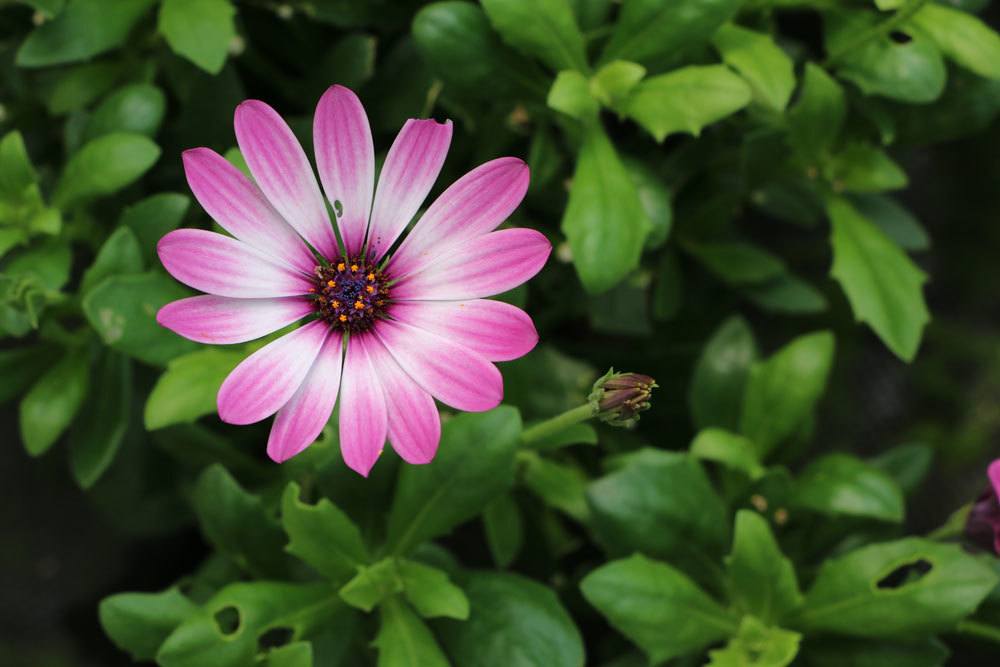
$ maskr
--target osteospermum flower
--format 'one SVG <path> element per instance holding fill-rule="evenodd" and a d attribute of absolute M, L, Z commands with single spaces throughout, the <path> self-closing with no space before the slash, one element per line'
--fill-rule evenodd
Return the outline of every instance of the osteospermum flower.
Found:
<path fill-rule="evenodd" d="M 515 228 L 493 231 L 522 202 L 530 177 L 523 161 L 507 156 L 483 164 L 456 181 L 430 206 L 402 242 L 396 244 L 433 185 L 445 159 L 452 133 L 451 122 L 409 119 L 389 150 L 375 188 L 375 157 L 370 127 L 360 99 L 346 87 L 333 86 L 321 97 L 314 118 L 314 149 L 325 200 L 303 149 L 281 117 L 265 103 L 249 99 L 235 109 L 235 133 L 255 184 L 216 152 L 206 148 L 187 150 L 182 157 L 189 186 L 206 212 L 232 236 L 196 229 L 180 229 L 163 236 L 157 248 L 163 265 L 178 280 L 207 294 L 169 303 L 158 312 L 157 321 L 179 334 L 202 343 L 227 344 L 247 342 L 302 320 L 304 324 L 254 352 L 231 372 L 218 391 L 218 410 L 222 421 L 246 425 L 276 414 L 267 445 L 268 456 L 280 463 L 302 451 L 318 437 L 340 397 L 339 429 L 342 454 L 347 465 L 366 476 L 388 440 L 405 461 L 424 464 L 434 457 L 440 437 L 440 419 L 433 398 L 461 411 L 485 411 L 498 405 L 503 396 L 502 377 L 493 362 L 518 358 L 534 348 L 538 337 L 529 315 L 509 304 L 485 299 L 521 284 L 541 270 L 551 250 L 548 240 L 536 230 Z"/>

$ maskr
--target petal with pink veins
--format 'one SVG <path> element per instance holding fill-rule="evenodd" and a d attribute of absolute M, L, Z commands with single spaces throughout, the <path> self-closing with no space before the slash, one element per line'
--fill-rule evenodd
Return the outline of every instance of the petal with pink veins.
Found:
<path fill-rule="evenodd" d="M 306 316 L 314 310 L 313 304 L 306 298 L 292 297 L 265 299 L 242 299 L 205 295 L 200 295 L 168 303 L 157 312 L 157 323 L 188 339 L 207 344 L 229 344 L 240 343 L 256 339 L 278 330 Z"/>
<path fill-rule="evenodd" d="M 517 208 L 526 193 L 530 179 L 529 169 L 522 160 L 510 156 L 490 161 L 472 170 L 453 184 L 433 202 L 401 244 L 389 265 L 389 270 L 397 279 L 419 271 L 440 247 L 487 233 L 493 230 Z"/>
<path fill-rule="evenodd" d="M 287 124 L 269 105 L 257 100 L 246 100 L 238 106 L 235 113 L 235 128 L 238 144 L 245 160 L 258 185 L 273 206 L 293 228 L 320 253 L 330 260 L 339 254 L 337 243 L 322 194 L 305 152 Z"/>
<path fill-rule="evenodd" d="M 409 119 L 397 136 L 387 155 L 379 177 L 368 233 L 368 247 L 378 259 L 389 249 L 414 216 L 434 184 L 446 157 L 452 134 L 452 122 L 439 123 L 434 120 Z"/>
<path fill-rule="evenodd" d="M 274 209 L 257 186 L 225 158 L 208 148 L 197 148 L 184 151 L 182 159 L 187 181 L 198 202 L 217 223 L 238 239 L 310 275 L 317 264 L 309 249 L 295 231 Z"/>
<path fill-rule="evenodd" d="M 369 334 L 352 335 L 348 342 L 341 389 L 341 399 L 339 411 L 339 425 L 341 452 L 346 465 L 366 478 L 383 449 L 387 436 L 388 421 L 387 408 L 382 388 L 370 358 L 369 348 L 374 342 Z"/>
<path fill-rule="evenodd" d="M 392 287 L 391 297 L 398 300 L 464 300 L 492 296 L 510 290 L 531 278 L 543 267 L 551 251 L 551 245 L 545 236 L 535 230 L 524 228 L 514 228 L 497 231 L 442 247 L 430 262 L 417 274 L 404 278 Z"/>
<path fill-rule="evenodd" d="M 329 327 L 325 322 L 315 321 L 281 337 L 258 350 L 241 362 L 222 383 L 217 398 L 219 416 L 224 422 L 241 425 L 253 423 L 267 418 L 283 407 L 292 397 L 302 384 L 328 335 Z"/>
<path fill-rule="evenodd" d="M 439 400 L 455 409 L 473 412 L 485 411 L 498 406 L 503 396 L 503 382 L 499 370 L 481 355 L 460 344 L 422 329 L 397 321 L 383 320 L 378 322 L 374 330 L 376 334 L 405 372 L 426 391 Z"/>
<path fill-rule="evenodd" d="M 375 338 L 375 343 L 369 347 L 370 358 L 375 368 L 384 393 L 388 411 L 388 438 L 394 449 L 404 461 L 413 464 L 424 464 L 430 462 L 436 454 L 441 432 L 440 416 L 431 395 L 414 382 L 399 366 L 387 349 Z"/>
<path fill-rule="evenodd" d="M 213 232 L 196 229 L 181 229 L 169 232 L 158 241 L 157 250 L 160 260 L 168 272 L 179 281 L 197 290 L 220 296 L 239 298 L 261 298 L 305 295 L 312 285 L 305 276 L 292 268 L 278 263 L 270 256 L 236 239 Z"/>
<path fill-rule="evenodd" d="M 406 301 L 394 304 L 391 311 L 394 318 L 458 343 L 480 354 L 490 361 L 505 361 L 519 358 L 532 350 L 538 341 L 538 335 L 531 319 L 524 311 L 512 305 L 498 301 L 479 299 L 470 301 Z"/>
<path fill-rule="evenodd" d="M 375 167 L 374 149 L 370 126 L 364 109 L 358 97 L 348 88 L 334 84 L 325 92 L 318 103 L 314 118 L 313 138 L 318 170 L 327 198 L 334 206 L 341 235 L 349 255 L 356 256 L 361 252 L 371 209 L 374 189 Z"/>
<path fill-rule="evenodd" d="M 332 333 L 327 338 L 302 384 L 288 402 L 278 411 L 271 429 L 267 445 L 267 453 L 272 460 L 281 463 L 298 454 L 315 441 L 330 418 L 338 395 L 342 366 L 342 336 L 338 333 Z"/>

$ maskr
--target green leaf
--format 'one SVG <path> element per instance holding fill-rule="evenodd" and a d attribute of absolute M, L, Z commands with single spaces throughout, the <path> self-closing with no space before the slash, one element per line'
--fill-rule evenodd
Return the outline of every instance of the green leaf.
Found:
<path fill-rule="evenodd" d="M 662 178 L 644 162 L 626 157 L 624 161 L 625 166 L 636 187 L 640 202 L 651 224 L 651 229 L 645 243 L 646 249 L 659 247 L 665 243 L 669 237 L 673 226 L 673 212 L 671 200 L 671 193 Z"/>
<path fill-rule="evenodd" d="M 656 0 L 624 0 L 614 31 L 601 56 L 601 64 L 616 60 L 627 60 L 647 64 L 657 64 L 665 58 L 675 62 L 683 51 L 697 47 L 707 42 L 718 29 L 735 14 L 740 4 L 740 0 L 674 0 L 667 2 Z"/>
<path fill-rule="evenodd" d="M 144 422 L 147 430 L 154 430 L 181 423 L 189 423 L 216 411 L 218 390 L 225 378 L 246 355 L 244 351 L 208 348 L 202 349 L 179 356 L 170 361 L 165 372 L 159 377 L 146 402 L 144 412 Z"/>
<path fill-rule="evenodd" d="M 622 60 L 615 60 L 601 67 L 590 80 L 589 84 L 591 95 L 605 106 L 618 109 L 621 103 L 625 100 L 635 85 L 639 83 L 646 74 L 646 68 L 636 63 Z"/>
<path fill-rule="evenodd" d="M 434 627 L 457 667 L 508 667 L 515 665 L 526 667 L 582 667 L 584 663 L 584 645 L 579 631 L 553 591 L 548 587 L 518 575 L 493 572 L 473 572 L 463 582 L 471 612 L 467 621 L 444 620 L 436 622 Z"/>
<path fill-rule="evenodd" d="M 158 17 L 158 29 L 174 52 L 192 62 L 210 74 L 218 74 L 224 65 L 230 43 L 235 35 L 234 15 L 235 9 L 229 0 L 163 0 Z"/>
<path fill-rule="evenodd" d="M 127 652 L 137 661 L 149 661 L 155 657 L 160 646 L 171 632 L 181 623 L 196 612 L 198 608 L 174 586 L 159 593 L 121 593 L 102 599 L 98 609 L 100 622 L 104 631 L 120 649 Z"/>
<path fill-rule="evenodd" d="M 703 264 L 707 270 L 726 283 L 733 285 L 741 285 L 761 283 L 778 277 L 786 272 L 786 268 L 782 260 L 769 252 L 753 244 L 741 242 L 700 243 L 686 245 L 685 249 Z"/>
<path fill-rule="evenodd" d="M 876 457 L 869 460 L 870 464 L 890 476 L 899 486 L 905 494 L 909 494 L 917 490 L 928 474 L 934 459 L 934 448 L 924 444 L 912 443 L 898 446 L 888 450 Z"/>
<path fill-rule="evenodd" d="M 709 652 L 710 661 L 705 667 L 786 667 L 794 660 L 799 650 L 800 634 L 775 627 L 769 627 L 752 616 L 746 616 L 741 622 L 738 632 L 723 648 Z"/>
<path fill-rule="evenodd" d="M 732 553 L 726 559 L 727 570 L 731 584 L 732 602 L 742 612 L 753 615 L 767 624 L 780 623 L 790 612 L 801 604 L 803 598 L 800 592 L 792 563 L 783 555 L 765 518 L 750 510 L 740 510 L 736 515 Z"/>
<path fill-rule="evenodd" d="M 763 460 L 781 442 L 791 436 L 812 413 L 824 390 L 833 360 L 834 350 L 834 337 L 830 332 L 824 331 L 798 337 L 766 360 L 753 365 L 746 388 L 740 427 L 740 431 L 756 445 L 758 456 Z"/>
<path fill-rule="evenodd" d="M 218 550 L 229 557 L 247 572 L 259 577 L 273 576 L 285 572 L 285 559 L 283 553 L 286 540 L 278 522 L 263 506 L 259 497 L 245 491 L 221 464 L 214 464 L 202 471 L 191 494 L 192 505 L 206 539 Z"/>
<path fill-rule="evenodd" d="M 427 618 L 437 618 L 444 617 L 465 621 L 469 616 L 469 602 L 463 590 L 452 583 L 444 571 L 415 561 L 400 559 L 397 563 L 398 572 L 402 581 L 404 595 L 420 616 Z"/>
<path fill-rule="evenodd" d="M 42 289 L 56 291 L 62 288 L 69 281 L 72 257 L 68 242 L 55 239 L 50 239 L 22 250 L 11 256 L 4 267 L 3 273 L 8 277 L 31 282 Z"/>
<path fill-rule="evenodd" d="M 378 650 L 378 667 L 451 667 L 449 662 L 429 629 L 410 607 L 396 598 L 392 598 L 382 605 L 380 612 L 381 623 L 374 644 Z"/>
<path fill-rule="evenodd" d="M 613 561 L 598 568 L 585 577 L 580 585 L 584 597 L 605 616 L 614 627 L 636 644 L 649 656 L 651 663 L 657 664 L 679 655 L 697 651 L 736 632 L 736 621 L 731 615 L 683 574 L 667 564 L 651 560 L 637 554 L 626 559 Z"/>
<path fill-rule="evenodd" d="M 123 441 L 129 422 L 132 388 L 132 368 L 130 359 L 110 350 L 105 350 L 94 372 L 93 385 L 79 419 L 70 434 L 69 441 L 71 471 L 78 484 L 85 489 L 90 488 L 102 475 L 114 459 Z"/>
<path fill-rule="evenodd" d="M 20 67 L 41 67 L 84 60 L 119 46 L 125 41 L 132 27 L 153 4 L 153 0 L 117 0 L 112 8 L 103 0 L 71 0 L 63 11 L 52 20 L 44 23 L 32 32 L 18 50 L 16 61 Z"/>
<path fill-rule="evenodd" d="M 746 106 L 751 101 L 751 89 L 744 80 L 722 65 L 689 66 L 646 79 L 636 85 L 624 106 L 625 114 L 637 121 L 660 142 L 672 133 L 685 132 L 698 137 L 703 128 L 732 114 Z"/>
<path fill-rule="evenodd" d="M 813 314 L 821 312 L 828 308 L 828 303 L 824 295 L 809 283 L 789 273 L 785 273 L 763 283 L 745 286 L 741 290 L 742 294 L 756 304 L 759 308 L 772 312 L 795 314 Z"/>
<path fill-rule="evenodd" d="M 526 444 L 526 446 L 539 451 L 551 451 L 571 445 L 580 444 L 597 445 L 598 441 L 598 436 L 594 427 L 587 423 L 577 423 L 553 434 L 545 435 Z"/>
<path fill-rule="evenodd" d="M 531 452 L 523 451 L 519 457 L 521 464 L 524 485 L 548 505 L 560 510 L 569 516 L 581 522 L 586 520 L 589 513 L 585 496 L 585 491 L 588 480 L 587 476 L 579 467 L 549 460 Z"/>
<path fill-rule="evenodd" d="M 19 409 L 20 434 L 26 450 L 32 456 L 39 456 L 48 450 L 69 426 L 84 402 L 89 384 L 89 355 L 86 350 L 76 349 L 67 351 L 62 359 L 37 380 L 20 402 Z"/>
<path fill-rule="evenodd" d="M 105 344 L 130 356 L 150 364 L 161 365 L 171 359 L 196 348 L 196 344 L 178 336 L 160 326 L 155 319 L 156 312 L 168 302 L 188 296 L 189 292 L 159 270 L 142 274 L 110 277 L 86 294 L 82 302 L 84 313 Z"/>
<path fill-rule="evenodd" d="M 728 538 L 726 510 L 699 463 L 685 454 L 651 449 L 643 449 L 627 458 L 624 467 L 591 483 L 587 491 L 587 499 L 591 507 L 593 527 L 600 542 L 612 556 L 619 556 L 638 551 L 675 562 L 680 558 L 694 557 L 698 554 L 722 554 Z"/>
<path fill-rule="evenodd" d="M 651 228 L 651 224 L 642 207 L 635 184 L 619 158 L 612 144 L 601 127 L 595 123 L 585 127 L 568 203 L 560 226 L 569 242 L 576 270 L 586 290 L 596 294 L 606 291 L 617 284 L 630 272 L 637 267 L 645 239 Z"/>
<path fill-rule="evenodd" d="M 927 250 L 930 246 L 930 238 L 920 222 L 907 210 L 892 198 L 879 195 L 856 195 L 849 199 L 858 213 L 875 224 L 894 242 L 905 250 L 911 251 Z"/>
<path fill-rule="evenodd" d="M 904 188 L 908 182 L 906 174 L 885 152 L 871 145 L 856 143 L 848 146 L 832 157 L 824 167 L 825 174 L 836 190 L 859 193 L 875 193 Z"/>
<path fill-rule="evenodd" d="M 144 258 L 148 261 L 156 258 L 156 246 L 160 238 L 180 225 L 190 205 L 190 198 L 186 195 L 168 192 L 153 195 L 125 208 L 119 219 L 118 226 L 127 226 L 133 231 L 142 249 Z"/>
<path fill-rule="evenodd" d="M 515 560 L 523 545 L 524 539 L 523 521 L 520 510 L 516 502 L 510 494 L 506 494 L 499 497 L 487 506 L 483 513 L 483 520 L 487 543 L 495 563 L 501 568 L 506 568 Z"/>
<path fill-rule="evenodd" d="M 122 87 L 107 98 L 97 107 L 89 118 L 84 129 L 82 139 L 86 141 L 115 132 L 128 132 L 152 137 L 156 134 L 163 120 L 166 102 L 163 92 L 155 86 L 149 84 L 141 83 Z"/>
<path fill-rule="evenodd" d="M 850 303 L 856 319 L 868 323 L 885 344 L 899 357 L 905 361 L 911 361 L 917 352 L 924 327 L 930 319 L 922 291 L 926 276 L 896 244 L 845 200 L 840 198 L 831 198 L 827 204 L 827 212 L 832 224 L 832 242 L 834 258 L 831 274 L 841 285 Z"/>
<path fill-rule="evenodd" d="M 244 667 L 254 664 L 263 637 L 273 630 L 293 643 L 331 627 L 337 627 L 339 642 L 349 642 L 355 630 L 356 614 L 340 601 L 333 590 L 325 584 L 309 584 L 263 581 L 233 583 L 226 586 L 205 603 L 199 612 L 187 618 L 167 638 L 156 655 L 157 664 L 163 667 Z"/>
<path fill-rule="evenodd" d="M 586 72 L 588 68 L 583 37 L 567 0 L 482 0 L 483 9 L 496 30 L 506 42 L 526 55 L 538 58 L 555 71 L 570 69 Z"/>
<path fill-rule="evenodd" d="M 96 62 L 71 66 L 43 74 L 42 82 L 49 81 L 48 86 L 42 89 L 41 93 L 48 111 L 54 116 L 83 110 L 107 93 L 119 82 L 126 72 L 125 66 L 121 63 L 111 62 Z M 84 122 L 85 118 L 81 115 L 77 120 Z"/>
<path fill-rule="evenodd" d="M 852 11 L 827 14 L 827 51 L 832 54 L 838 76 L 857 85 L 865 94 L 886 97 L 906 103 L 919 104 L 934 101 L 943 92 L 947 77 L 946 68 L 940 52 L 932 41 L 917 31 L 898 30 L 911 38 L 905 42 L 892 39 L 889 35 L 881 35 L 857 44 L 857 35 L 872 29 L 878 20 L 877 15 L 867 11 Z"/>
<path fill-rule="evenodd" d="M 592 96 L 590 85 L 585 77 L 580 72 L 573 70 L 566 70 L 559 73 L 553 83 L 546 100 L 548 106 L 571 117 L 584 122 L 595 122 L 599 111 L 598 101 Z"/>
<path fill-rule="evenodd" d="M 356 574 L 339 589 L 339 597 L 349 605 L 366 612 L 370 612 L 376 607 L 403 590 L 403 582 L 400 575 L 396 559 L 392 557 L 388 557 L 368 566 L 360 566 Z"/>
<path fill-rule="evenodd" d="M 433 462 L 420 466 L 406 466 L 401 471 L 388 521 L 387 550 L 392 553 L 403 555 L 422 542 L 449 532 L 452 528 L 478 514 L 487 504 L 513 485 L 514 459 L 521 428 L 520 416 L 514 408 L 502 406 L 487 413 L 468 413 L 457 416 L 444 424 L 438 453 Z"/>
<path fill-rule="evenodd" d="M 110 235 L 101 247 L 93 263 L 84 273 L 80 285 L 79 292 L 84 295 L 105 279 L 114 275 L 125 275 L 139 273 L 143 268 L 143 259 L 138 242 L 131 230 L 126 227 L 119 227 Z"/>
<path fill-rule="evenodd" d="M 793 148 L 813 160 L 830 151 L 837 139 L 844 124 L 847 110 L 845 93 L 840 85 L 817 64 L 807 62 L 797 103 L 788 112 L 788 125 Z"/>
<path fill-rule="evenodd" d="M 689 399 L 693 421 L 700 430 L 713 425 L 734 430 L 738 427 L 744 398 L 744 388 L 749 377 L 751 365 L 756 361 L 757 351 L 752 332 L 744 318 L 733 316 L 724 321 L 707 342 L 695 366 L 690 388 Z"/>
<path fill-rule="evenodd" d="M 932 637 L 913 640 L 864 640 L 837 637 L 825 639 L 809 639 L 804 646 L 804 655 L 808 657 L 809 667 L 842 667 L 847 664 L 857 667 L 881 667 L 889 665 L 893 667 L 945 667 L 950 651 L 940 640 Z"/>
<path fill-rule="evenodd" d="M 272 649 L 267 655 L 266 667 L 313 667 L 314 659 L 312 645 L 310 642 L 295 642 Z"/>
<path fill-rule="evenodd" d="M 0 143 L 0 198 L 6 203 L 19 203 L 23 200 L 30 199 L 40 200 L 40 196 L 37 186 L 37 176 L 24 144 L 23 137 L 19 131 L 13 130 L 4 135 Z"/>
<path fill-rule="evenodd" d="M 795 79 L 792 59 L 776 44 L 770 35 L 753 31 L 731 23 L 722 26 L 715 34 L 711 40 L 726 64 L 732 67 L 750 84 L 755 102 L 777 111 L 784 111 L 795 86 Z"/>
<path fill-rule="evenodd" d="M 160 155 L 160 148 L 144 135 L 114 132 L 95 139 L 87 143 L 69 159 L 57 186 L 53 199 L 55 204 L 64 209 L 88 199 L 113 194 L 138 179 L 156 162 Z"/>
<path fill-rule="evenodd" d="M 300 501 L 300 490 L 298 484 L 291 482 L 285 490 L 282 502 L 282 524 L 289 538 L 289 543 L 285 550 L 310 565 L 318 572 L 329 579 L 339 582 L 354 573 L 356 569 L 369 561 L 368 553 L 358 529 L 348 516 L 326 498 L 321 498 L 315 505 Z"/>
<path fill-rule="evenodd" d="M 43 344 L 30 347 L 26 346 L 0 350 L 0 375 L 4 380 L 0 385 L 0 403 L 3 403 L 19 395 L 33 383 L 53 363 L 52 347 Z"/>
<path fill-rule="evenodd" d="M 988 25 L 980 19 L 964 11 L 936 3 L 927 3 L 910 19 L 910 23 L 928 36 L 944 55 L 959 65 L 981 76 L 991 79 L 1000 79 L 1000 36 Z"/>
<path fill-rule="evenodd" d="M 809 632 L 827 632 L 864 637 L 912 636 L 950 630 L 958 621 L 972 612 L 997 583 L 997 577 L 991 569 L 957 545 L 945 545 L 918 538 L 905 539 L 862 547 L 843 556 L 825 561 L 792 627 Z"/>
<path fill-rule="evenodd" d="M 688 452 L 697 459 L 717 462 L 729 468 L 743 472 L 752 479 L 757 479 L 764 475 L 765 469 L 759 462 L 753 442 L 746 438 L 723 429 L 710 427 L 699 432 L 691 444 Z"/>
<path fill-rule="evenodd" d="M 811 463 L 801 474 L 793 486 L 792 502 L 795 506 L 826 514 L 867 518 L 898 523 L 904 519 L 904 500 L 902 491 L 892 478 L 880 470 L 852 456 L 844 454 L 829 454 Z"/>

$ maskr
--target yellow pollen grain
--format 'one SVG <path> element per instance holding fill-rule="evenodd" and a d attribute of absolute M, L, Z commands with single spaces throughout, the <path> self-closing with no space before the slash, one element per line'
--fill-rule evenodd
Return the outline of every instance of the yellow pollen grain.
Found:
<path fill-rule="evenodd" d="M 338 271 L 344 271 L 346 267 L 345 263 L 341 263 L 338 263 L 337 268 Z"/>
<path fill-rule="evenodd" d="M 346 322 L 347 321 L 347 317 L 345 314 L 341 314 L 338 319 L 342 322 Z"/>
<path fill-rule="evenodd" d="M 373 286 L 369 285 L 370 286 L 366 286 L 366 290 L 369 294 L 374 293 L 375 289 Z"/>
<path fill-rule="evenodd" d="M 359 268 L 357 264 L 352 264 L 351 267 L 351 271 L 354 272 L 358 271 L 358 267 Z"/>
<path fill-rule="evenodd" d="M 336 285 L 335 281 L 331 280 L 330 279 L 327 283 L 327 286 L 332 288 L 335 287 L 336 287 Z"/>
<path fill-rule="evenodd" d="M 339 308 L 340 306 L 340 302 L 336 300 L 333 300 L 332 303 L 333 308 Z"/>
<path fill-rule="evenodd" d="M 375 277 L 374 273 L 372 272 L 371 272 L 366 275 L 368 281 L 374 281 Z"/>
<path fill-rule="evenodd" d="M 362 301 L 359 300 L 354 303 L 354 308 L 359 310 L 364 308 L 364 305 Z"/>

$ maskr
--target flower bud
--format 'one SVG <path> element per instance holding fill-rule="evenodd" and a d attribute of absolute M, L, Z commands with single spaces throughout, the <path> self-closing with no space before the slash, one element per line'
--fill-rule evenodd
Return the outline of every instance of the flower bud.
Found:
<path fill-rule="evenodd" d="M 596 381 L 588 400 L 596 406 L 597 416 L 603 421 L 615 426 L 632 427 L 639 419 L 639 413 L 649 408 L 652 389 L 658 386 L 653 378 L 646 375 L 635 373 L 616 373 L 612 370 Z"/>
<path fill-rule="evenodd" d="M 972 504 L 967 517 L 965 527 L 965 534 L 967 539 L 974 544 L 988 550 L 992 550 L 1000 555 L 1000 458 L 989 466 L 988 475 L 992 483 L 992 489 L 986 491 Z"/>

